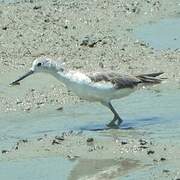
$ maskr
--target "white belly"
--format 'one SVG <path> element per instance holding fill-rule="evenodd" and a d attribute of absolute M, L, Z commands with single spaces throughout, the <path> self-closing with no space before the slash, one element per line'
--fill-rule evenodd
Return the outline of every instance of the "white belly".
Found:
<path fill-rule="evenodd" d="M 134 89 L 127 88 L 121 89 L 116 89 L 110 84 L 106 84 L 102 85 L 102 83 L 100 84 L 97 83 L 93 85 L 94 84 L 81 84 L 72 82 L 68 85 L 68 89 L 69 89 L 75 93 L 78 96 L 84 99 L 91 101 L 109 101 L 113 99 L 117 99 L 122 98 L 129 95 L 130 93 L 134 92 Z"/>
<path fill-rule="evenodd" d="M 109 101 L 113 99 L 118 99 L 127 96 L 131 93 L 134 92 L 135 89 L 129 88 L 119 89 L 115 89 L 112 84 L 113 83 L 103 82 L 96 83 L 92 82 L 90 78 L 84 74 L 77 72 L 70 71 L 69 73 L 65 74 L 61 74 L 56 76 L 56 78 L 62 81 L 67 87 L 67 88 L 73 92 L 78 96 L 84 99 L 91 101 Z"/>

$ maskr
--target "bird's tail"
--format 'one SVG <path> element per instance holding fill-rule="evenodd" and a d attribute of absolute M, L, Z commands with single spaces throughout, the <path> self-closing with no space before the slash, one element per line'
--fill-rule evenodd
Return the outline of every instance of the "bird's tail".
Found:
<path fill-rule="evenodd" d="M 161 83 L 162 80 L 166 78 L 159 78 L 157 77 L 164 73 L 165 72 L 159 72 L 157 73 L 145 74 L 137 75 L 136 78 L 137 78 L 143 83 L 149 83 L 156 84 Z"/>

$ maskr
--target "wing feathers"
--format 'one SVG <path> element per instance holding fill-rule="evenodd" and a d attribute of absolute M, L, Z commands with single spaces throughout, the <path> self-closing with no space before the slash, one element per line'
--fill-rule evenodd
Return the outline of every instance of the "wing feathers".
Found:
<path fill-rule="evenodd" d="M 92 80 L 90 81 L 96 82 L 100 82 L 102 81 L 107 82 L 111 82 L 114 86 L 117 89 L 128 88 L 132 88 L 136 86 L 141 83 L 151 83 L 149 84 L 160 83 L 161 81 L 161 79 L 160 78 L 156 78 L 156 76 L 163 74 L 163 72 L 148 74 L 144 74 L 135 76 L 123 75 L 117 73 L 111 72 L 107 73 L 97 73 L 87 76 Z"/>

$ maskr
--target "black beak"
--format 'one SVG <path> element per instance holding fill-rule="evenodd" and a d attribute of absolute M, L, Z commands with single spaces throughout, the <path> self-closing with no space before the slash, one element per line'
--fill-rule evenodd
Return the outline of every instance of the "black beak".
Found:
<path fill-rule="evenodd" d="M 20 77 L 16 80 L 9 84 L 12 85 L 18 85 L 19 84 L 19 80 L 20 81 L 34 73 L 34 72 L 35 71 L 31 70 L 25 74 L 24 75 Z"/>

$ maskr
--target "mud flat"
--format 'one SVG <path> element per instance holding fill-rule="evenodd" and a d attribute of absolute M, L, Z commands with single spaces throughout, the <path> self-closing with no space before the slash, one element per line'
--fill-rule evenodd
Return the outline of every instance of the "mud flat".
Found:
<path fill-rule="evenodd" d="M 7 1 L 13 3 L 1 3 L 0 10 L 0 42 L 0 55 L 1 53 L 0 67 L 1 71 L 0 88 L 1 111 L 6 111 L 27 110 L 39 108 L 46 104 L 63 104 L 79 102 L 78 98 L 66 90 L 59 82 L 48 76 L 40 75 L 36 75 L 23 82 L 20 87 L 8 87 L 8 84 L 30 68 L 33 60 L 40 56 L 47 56 L 56 59 L 63 59 L 66 63 L 67 68 L 76 69 L 83 71 L 105 71 L 112 70 L 127 74 L 149 73 L 150 72 L 164 71 L 166 76 L 171 81 L 179 82 L 180 73 L 179 68 L 179 61 L 180 53 L 176 45 L 176 50 L 169 48 L 158 50 L 154 49 L 153 44 L 144 40 L 137 35 L 137 29 L 145 24 L 151 24 L 156 23 L 162 19 L 179 18 L 179 2 L 174 0 L 170 1 L 165 0 L 159 1 L 128 1 L 123 0 L 110 2 L 106 1 L 87 1 L 73 0 L 69 1 L 61 0 L 50 1 L 46 0 L 41 1 Z M 179 36 L 173 35 L 170 39 L 177 41 Z M 159 27 L 158 32 L 164 27 Z M 140 28 L 140 35 L 147 32 L 141 32 Z M 173 23 L 170 23 L 173 28 Z"/>
<path fill-rule="evenodd" d="M 11 162 L 26 161 L 29 159 L 37 159 L 43 158 L 47 159 L 63 157 L 68 161 L 75 164 L 71 171 L 69 169 L 68 179 L 113 179 L 122 177 L 126 179 L 137 178 L 142 178 L 146 174 L 146 179 L 156 178 L 159 179 L 179 178 L 179 158 L 177 158 L 179 151 L 179 143 L 178 145 L 174 142 L 168 143 L 161 141 L 160 143 L 150 139 L 146 139 L 140 134 L 126 131 L 123 137 L 117 136 L 115 131 L 111 130 L 108 134 L 116 134 L 113 138 L 106 136 L 107 132 L 103 136 L 99 137 L 93 135 L 89 136 L 73 131 L 64 133 L 59 136 L 51 137 L 46 135 L 33 140 L 22 139 L 15 144 L 11 149 L 2 151 L 0 158 L 1 163 L 6 167 L 5 161 Z M 61 171 L 61 166 L 63 166 L 63 162 L 62 159 L 59 163 L 59 171 Z M 120 136 L 122 132 L 118 132 Z M 7 169 L 7 171 L 11 169 Z"/>
<path fill-rule="evenodd" d="M 45 0 L 38 1 L 30 0 L 23 1 L 5 1 L 0 4 L 0 114 L 1 129 L 0 134 L 1 145 L 0 164 L 0 179 L 40 179 L 71 179 L 127 179 L 171 179 L 176 180 L 180 178 L 179 150 L 180 146 L 179 137 L 180 130 L 179 117 L 179 108 L 180 104 L 179 93 L 180 66 L 179 35 L 170 28 L 166 29 L 169 33 L 160 33 L 163 40 L 163 45 L 158 43 L 157 34 L 167 26 L 179 28 L 179 1 L 175 0 L 170 1 L 164 0 L 158 1 L 138 0 L 105 1 L 55 0 L 51 1 Z M 114 102 L 115 106 L 125 119 L 121 129 L 111 130 L 103 129 L 106 123 L 111 117 L 107 110 L 96 104 L 91 106 L 78 98 L 52 77 L 39 74 L 23 81 L 20 86 L 10 87 L 9 83 L 29 69 L 33 60 L 40 56 L 47 56 L 59 61 L 63 59 L 67 68 L 83 71 L 115 71 L 127 74 L 149 73 L 153 72 L 164 71 L 164 77 L 168 77 L 162 85 L 139 91 L 127 98 Z M 159 32 L 154 34 L 154 26 Z M 100 127 L 99 131 L 95 131 L 95 127 Z"/>

